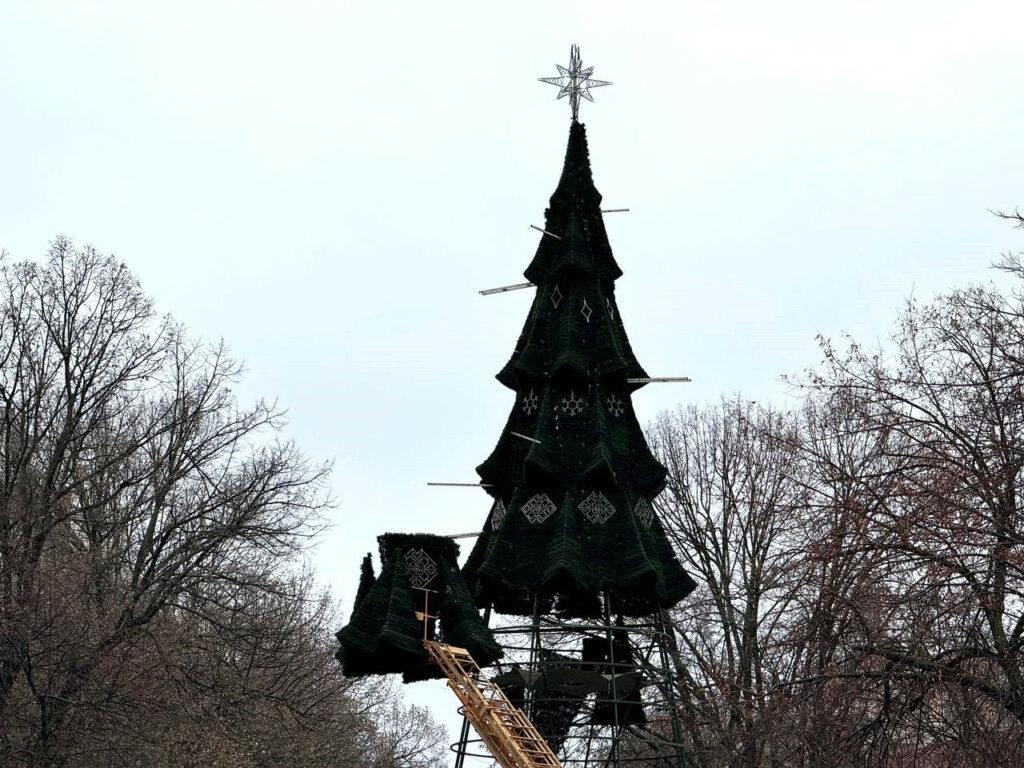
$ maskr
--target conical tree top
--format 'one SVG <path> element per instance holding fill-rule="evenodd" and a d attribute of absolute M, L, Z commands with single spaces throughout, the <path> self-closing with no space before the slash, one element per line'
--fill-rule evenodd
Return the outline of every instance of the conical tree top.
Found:
<path fill-rule="evenodd" d="M 623 274 L 612 253 L 600 209 L 601 197 L 593 183 L 584 124 L 573 122 L 571 128 L 561 177 L 545 217 L 545 230 L 534 257 L 523 275 L 537 286 L 533 305 L 513 355 L 496 378 L 509 388 L 517 390 L 541 380 L 563 375 L 578 378 L 596 377 L 610 381 L 616 388 L 632 391 L 643 385 L 625 380 L 647 377 L 631 349 L 615 298 L 614 282 Z"/>
<path fill-rule="evenodd" d="M 562 173 L 557 187 L 551 198 L 545 217 L 545 229 L 557 237 L 544 236 L 533 260 L 524 273 L 528 280 L 538 284 L 553 276 L 552 270 L 569 263 L 604 280 L 614 281 L 623 274 L 613 256 L 604 227 L 600 206 L 602 197 L 594 185 L 590 163 L 585 126 L 581 123 L 572 122 Z"/>
<path fill-rule="evenodd" d="M 599 611 L 599 595 L 609 595 L 616 611 L 637 617 L 677 603 L 695 586 L 679 564 L 651 503 L 665 485 L 666 469 L 653 457 L 632 407 L 631 395 L 646 374 L 632 352 L 613 291 L 621 272 L 612 255 L 601 217 L 600 196 L 592 181 L 584 126 L 573 122 L 561 178 L 547 212 L 545 233 L 526 275 L 538 288 L 513 356 L 497 377 L 518 395 L 493 453 L 476 469 L 494 500 L 492 513 L 463 570 L 479 606 L 491 603 L 498 612 L 526 614 L 555 607 L 563 613 L 585 617 Z"/>

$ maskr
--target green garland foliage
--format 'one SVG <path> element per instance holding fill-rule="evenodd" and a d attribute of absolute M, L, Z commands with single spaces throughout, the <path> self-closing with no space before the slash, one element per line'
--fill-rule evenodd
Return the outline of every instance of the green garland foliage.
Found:
<path fill-rule="evenodd" d="M 593 185 L 584 126 L 572 123 L 563 172 L 546 214 L 546 231 L 525 274 L 538 288 L 514 355 L 496 378 L 516 393 L 516 401 L 496 448 L 477 471 L 494 499 L 492 512 L 463 570 L 477 605 L 491 604 L 498 612 L 525 615 L 555 611 L 567 616 L 590 617 L 600 615 L 599 595 L 608 594 L 613 610 L 631 616 L 646 615 L 679 602 L 696 586 L 680 565 L 651 504 L 664 487 L 666 470 L 652 455 L 632 407 L 631 393 L 643 385 L 626 381 L 647 376 L 633 355 L 616 301 L 614 282 L 622 273 L 611 252 L 600 209 L 601 196 Z"/>
<path fill-rule="evenodd" d="M 369 555 L 363 561 L 360 584 L 349 623 L 336 634 L 340 647 L 336 655 L 348 677 L 376 674 L 401 673 L 406 682 L 441 677 L 440 671 L 430 660 L 423 646 L 424 629 L 415 612 L 424 610 L 425 595 L 429 594 L 428 613 L 439 618 L 439 629 L 431 619 L 428 628 L 428 637 L 466 648 L 481 666 L 487 666 L 502 656 L 502 652 L 474 606 L 457 564 L 459 550 L 453 539 L 427 534 L 385 534 L 378 537 L 381 571 L 375 580 Z"/>
<path fill-rule="evenodd" d="M 359 583 L 353 604 L 353 612 L 357 610 L 360 604 L 363 600 L 376 581 L 376 577 L 374 573 L 371 554 L 367 552 L 361 564 L 360 579 Z"/>

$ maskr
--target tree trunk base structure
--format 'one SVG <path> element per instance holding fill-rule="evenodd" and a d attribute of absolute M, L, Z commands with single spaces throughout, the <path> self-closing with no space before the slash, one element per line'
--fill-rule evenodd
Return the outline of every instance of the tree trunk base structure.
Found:
<path fill-rule="evenodd" d="M 627 623 L 621 620 L 560 620 L 539 614 L 532 623 L 492 627 L 492 632 L 505 651 L 504 660 L 492 668 L 497 673 L 489 680 L 513 706 L 521 710 L 558 759 L 559 765 L 612 768 L 631 766 L 650 768 L 683 768 L 687 765 L 675 698 L 674 679 L 670 658 L 673 639 L 659 617 Z M 474 738 L 469 726 L 477 727 L 464 703 L 462 712 L 466 720 L 458 741 L 452 745 L 456 768 L 464 768 L 468 757 L 487 757 L 484 747 L 490 748 L 486 738 Z"/>

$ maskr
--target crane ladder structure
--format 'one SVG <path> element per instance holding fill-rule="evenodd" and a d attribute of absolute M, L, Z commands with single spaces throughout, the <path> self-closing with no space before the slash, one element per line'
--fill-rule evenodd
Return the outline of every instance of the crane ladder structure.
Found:
<path fill-rule="evenodd" d="M 462 703 L 465 716 L 473 726 L 496 761 L 504 768 L 562 768 L 561 763 L 532 723 L 523 712 L 515 707 L 496 684 L 483 678 L 479 667 L 466 649 L 433 641 L 425 640 L 424 645 L 429 655 L 446 675 L 450 687 Z"/>

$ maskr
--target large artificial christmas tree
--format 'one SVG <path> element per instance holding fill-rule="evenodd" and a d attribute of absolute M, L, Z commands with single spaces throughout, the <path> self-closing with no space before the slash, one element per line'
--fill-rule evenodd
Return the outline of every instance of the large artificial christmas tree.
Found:
<path fill-rule="evenodd" d="M 680 565 L 651 503 L 665 485 L 666 470 L 652 455 L 632 407 L 631 396 L 647 376 L 633 354 L 615 298 L 615 282 L 623 273 L 613 257 L 603 222 L 600 195 L 593 183 L 584 124 L 572 121 L 561 178 L 546 211 L 544 234 L 524 276 L 537 287 L 535 297 L 514 354 L 496 378 L 516 393 L 516 400 L 496 449 L 477 470 L 493 501 L 491 512 L 464 569 L 478 604 L 508 614 L 558 613 L 563 616 L 599 616 L 603 609 L 599 599 L 603 595 L 616 613 L 640 617 L 674 605 L 695 587 Z"/>
<path fill-rule="evenodd" d="M 652 504 L 665 485 L 667 470 L 653 457 L 633 409 L 632 394 L 650 380 L 632 352 L 615 295 L 616 280 L 623 274 L 613 255 L 604 226 L 601 197 L 593 182 L 585 127 L 577 120 L 580 98 L 590 99 L 589 88 L 609 83 L 592 80 L 573 45 L 569 67 L 559 67 L 560 77 L 541 79 L 558 86 L 572 104 L 572 119 L 561 177 L 549 203 L 538 249 L 524 274 L 536 292 L 516 348 L 496 378 L 515 393 L 515 401 L 494 451 L 477 469 L 493 505 L 462 572 L 477 604 L 505 615 L 492 630 L 506 653 L 494 681 L 519 701 L 558 754 L 563 765 L 604 766 L 684 766 L 685 760 L 670 656 L 677 650 L 666 612 L 696 587 L 679 562 Z M 456 748 L 456 768 L 462 768 L 473 749 L 467 724 Z M 508 615 L 531 617 L 521 624 Z"/>

